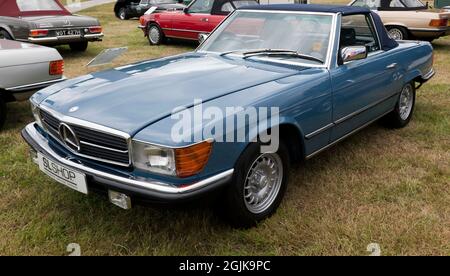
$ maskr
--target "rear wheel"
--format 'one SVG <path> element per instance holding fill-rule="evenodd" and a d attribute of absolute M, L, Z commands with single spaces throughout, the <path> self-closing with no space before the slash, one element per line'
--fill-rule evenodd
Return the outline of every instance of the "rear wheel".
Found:
<path fill-rule="evenodd" d="M 127 8 L 123 7 L 119 9 L 118 15 L 119 19 L 124 20 L 128 20 L 129 18 L 127 14 L 126 9 Z"/>
<path fill-rule="evenodd" d="M 261 143 L 252 143 L 243 153 L 236 164 L 234 177 L 233 181 L 227 189 L 224 198 L 224 202 L 220 207 L 228 220 L 236 227 L 252 227 L 259 221 L 263 220 L 271 216 L 278 208 L 284 196 L 288 181 L 289 167 L 289 154 L 286 147 L 282 142 L 276 153 L 260 153 Z"/>
<path fill-rule="evenodd" d="M 0 39 L 3 39 L 12 40 L 12 38 L 8 32 L 4 30 L 1 30 L 0 28 Z"/>
<path fill-rule="evenodd" d="M 408 34 L 407 30 L 403 27 L 399 26 L 387 26 L 388 33 L 391 38 L 397 40 L 407 40 L 408 38 Z"/>
<path fill-rule="evenodd" d="M 0 97 L 0 130 L 1 130 L 5 122 L 6 116 L 6 104 L 4 100 Z"/>
<path fill-rule="evenodd" d="M 148 25 L 148 38 L 150 45 L 160 45 L 164 40 L 164 34 L 161 28 L 157 24 L 153 23 L 152 23 Z"/>
<path fill-rule="evenodd" d="M 88 42 L 87 41 L 83 41 L 83 42 L 70 43 L 69 45 L 71 50 L 75 52 L 82 52 L 86 51 L 88 46 Z"/>
<path fill-rule="evenodd" d="M 410 121 L 412 117 L 414 109 L 415 103 L 415 91 L 414 82 L 410 82 L 405 85 L 402 90 L 399 96 L 395 109 L 384 118 L 384 122 L 390 127 L 395 128 L 402 128 L 406 126 Z"/>

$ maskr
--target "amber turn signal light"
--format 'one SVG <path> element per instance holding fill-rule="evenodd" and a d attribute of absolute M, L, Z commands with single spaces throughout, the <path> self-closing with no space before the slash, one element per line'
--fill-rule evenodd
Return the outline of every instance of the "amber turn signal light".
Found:
<path fill-rule="evenodd" d="M 448 23 L 448 19 L 434 19 L 432 20 L 431 20 L 429 25 L 433 27 L 446 27 Z"/>
<path fill-rule="evenodd" d="M 212 150 L 212 141 L 205 141 L 189 147 L 176 149 L 175 153 L 177 176 L 182 177 L 188 177 L 196 174 L 202 171 L 206 165 Z"/>
<path fill-rule="evenodd" d="M 49 69 L 49 74 L 52 75 L 63 75 L 64 71 L 64 61 L 62 60 L 57 60 L 59 61 L 54 61 L 50 62 Z"/>

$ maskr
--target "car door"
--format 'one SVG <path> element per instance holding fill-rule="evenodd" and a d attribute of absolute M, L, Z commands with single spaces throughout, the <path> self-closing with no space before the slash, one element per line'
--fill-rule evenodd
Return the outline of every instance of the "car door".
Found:
<path fill-rule="evenodd" d="M 330 71 L 333 88 L 333 118 L 334 126 L 332 131 L 331 140 L 333 141 L 338 139 L 358 128 L 376 119 L 387 112 L 393 109 L 397 98 L 396 96 L 398 92 L 394 84 L 399 77 L 397 63 L 393 60 L 391 55 L 381 50 L 380 42 L 377 34 L 370 14 L 356 14 L 342 17 L 342 22 L 339 49 L 349 46 L 366 46 L 368 53 L 367 58 L 360 60 L 351 61 L 340 65 Z"/>
<path fill-rule="evenodd" d="M 214 0 L 196 0 L 182 13 L 178 13 L 172 17 L 172 31 L 170 36 L 187 39 L 194 40 L 198 40 L 198 35 L 201 33 L 208 33 L 211 29 L 209 21 Z"/>

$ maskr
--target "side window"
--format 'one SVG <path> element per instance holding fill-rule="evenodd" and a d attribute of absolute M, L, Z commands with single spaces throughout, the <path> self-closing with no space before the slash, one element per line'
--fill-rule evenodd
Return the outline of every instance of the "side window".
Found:
<path fill-rule="evenodd" d="M 358 14 L 354 15 L 342 16 L 342 21 L 340 41 L 340 47 L 355 46 L 366 46 L 368 53 L 373 52 L 380 50 L 380 47 L 377 35 L 370 16 L 363 14 Z"/>
<path fill-rule="evenodd" d="M 400 0 L 392 0 L 390 3 L 390 7 L 404 7 L 404 6 Z"/>
<path fill-rule="evenodd" d="M 376 9 L 380 7 L 380 4 L 381 0 L 356 0 L 352 5 L 352 6 L 365 7 L 369 8 L 370 9 Z"/>
<path fill-rule="evenodd" d="M 234 9 L 230 2 L 226 2 L 226 3 L 222 5 L 221 10 L 221 12 L 228 13 L 233 11 Z"/>
<path fill-rule="evenodd" d="M 149 4 L 149 0 L 141 0 L 140 3 L 140 5 L 145 5 Z"/>
<path fill-rule="evenodd" d="M 214 1 L 215 0 L 196 0 L 189 8 L 189 13 L 195 13 L 210 14 L 211 12 Z"/>

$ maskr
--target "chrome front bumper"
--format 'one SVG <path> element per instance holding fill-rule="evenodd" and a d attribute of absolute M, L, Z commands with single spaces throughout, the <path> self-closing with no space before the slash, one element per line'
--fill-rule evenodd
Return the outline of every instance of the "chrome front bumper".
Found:
<path fill-rule="evenodd" d="M 48 139 L 41 134 L 36 128 L 35 123 L 31 123 L 22 130 L 22 136 L 34 151 L 39 152 L 59 163 L 72 169 L 83 173 L 92 178 L 96 183 L 103 184 L 108 189 L 116 190 L 133 195 L 146 196 L 154 199 L 171 201 L 193 197 L 199 195 L 223 185 L 231 181 L 233 175 L 234 169 L 230 169 L 200 181 L 177 186 L 172 183 L 167 183 L 149 179 L 141 180 L 119 176 L 96 169 L 75 161 L 62 157 L 50 147 Z"/>

